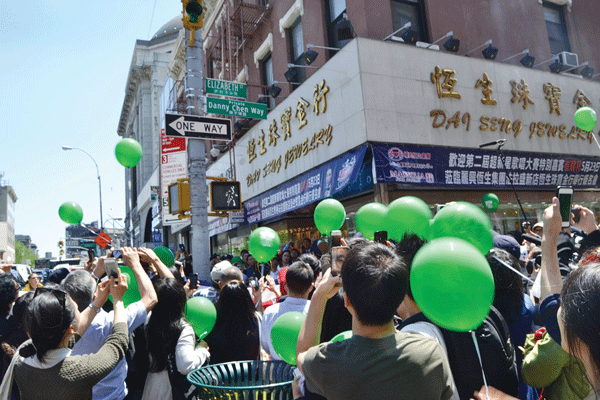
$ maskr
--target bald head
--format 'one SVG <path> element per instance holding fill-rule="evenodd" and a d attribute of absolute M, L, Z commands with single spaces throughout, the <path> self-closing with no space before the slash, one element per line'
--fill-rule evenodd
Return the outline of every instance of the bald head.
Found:
<path fill-rule="evenodd" d="M 224 287 L 226 285 L 230 282 L 235 280 L 243 282 L 244 278 L 242 273 L 237 267 L 231 266 L 224 269 L 221 274 L 221 278 L 219 282 L 220 287 Z"/>

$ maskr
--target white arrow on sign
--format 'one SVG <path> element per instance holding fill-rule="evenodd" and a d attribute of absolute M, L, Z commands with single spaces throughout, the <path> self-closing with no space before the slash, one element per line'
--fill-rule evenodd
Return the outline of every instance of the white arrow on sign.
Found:
<path fill-rule="evenodd" d="M 186 120 L 183 115 L 177 119 L 170 123 L 169 126 L 182 136 L 186 136 L 186 132 L 191 132 L 199 134 L 227 135 L 227 125 L 222 123 L 202 122 Z"/>

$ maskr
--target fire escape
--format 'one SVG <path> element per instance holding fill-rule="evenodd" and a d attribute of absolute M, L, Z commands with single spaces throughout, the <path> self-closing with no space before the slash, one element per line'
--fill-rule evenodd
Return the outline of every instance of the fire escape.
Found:
<path fill-rule="evenodd" d="M 265 21 L 272 11 L 271 7 L 252 4 L 240 1 L 231 13 L 231 8 L 227 7 L 222 11 L 225 18 L 217 28 L 216 37 L 213 37 L 210 47 L 206 50 L 207 60 L 209 64 L 216 65 L 221 74 L 221 78 L 227 80 L 235 80 L 243 67 L 243 63 L 245 58 L 245 48 L 249 39 L 251 39 L 258 28 Z"/>

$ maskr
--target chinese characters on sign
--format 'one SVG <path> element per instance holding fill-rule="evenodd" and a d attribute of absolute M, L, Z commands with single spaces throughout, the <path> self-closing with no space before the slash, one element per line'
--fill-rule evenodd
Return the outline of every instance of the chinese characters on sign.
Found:
<path fill-rule="evenodd" d="M 300 143 L 293 146 L 287 150 L 285 154 L 267 162 L 264 166 L 253 171 L 246 178 L 248 187 L 270 174 L 279 172 L 282 166 L 285 170 L 294 161 L 323 145 L 330 145 L 333 137 L 332 132 L 332 126 L 328 125 Z M 251 164 L 259 156 L 268 152 L 268 147 L 276 147 L 281 136 L 278 132 L 277 120 L 273 119 L 268 128 L 269 132 L 268 138 L 262 128 L 256 138 L 249 139 L 247 148 L 248 160 Z M 324 79 L 314 88 L 314 104 L 313 111 L 315 115 L 324 114 L 327 110 L 327 101 L 326 96 L 330 89 L 326 85 Z M 308 124 L 307 115 L 307 110 L 310 106 L 309 102 L 300 97 L 297 104 L 294 116 L 298 123 L 297 128 L 301 129 Z M 280 118 L 284 142 L 292 138 L 291 124 L 292 116 L 292 107 L 285 108 Z"/>
<path fill-rule="evenodd" d="M 498 154 L 487 151 L 472 149 L 453 149 L 429 146 L 401 145 L 403 146 L 373 144 L 377 183 L 407 183 L 420 185 L 447 186 L 508 187 L 512 183 L 517 187 L 553 188 L 559 185 L 570 185 L 576 188 L 591 188 L 597 184 L 600 168 L 600 157 L 590 157 L 562 156 L 539 154 L 533 155 L 507 151 L 503 160 Z"/>
<path fill-rule="evenodd" d="M 584 131 L 575 125 L 569 127 L 563 124 L 559 125 L 544 121 L 534 121 L 529 124 L 530 139 L 535 136 L 552 138 L 582 140 L 593 143 L 593 133 Z M 432 119 L 432 128 L 437 129 L 462 128 L 469 132 L 472 118 L 469 112 L 453 112 L 447 113 L 439 108 L 429 112 Z M 443 69 L 436 65 L 431 75 L 431 83 L 435 85 L 438 98 L 448 98 L 461 99 L 461 94 L 454 91 L 458 81 L 454 76 L 456 72 L 450 69 Z M 520 118 L 513 121 L 507 118 L 485 115 L 479 118 L 479 131 L 497 131 L 518 136 L 526 124 Z M 521 79 L 518 83 L 516 80 L 510 81 L 512 97 L 510 101 L 513 104 L 520 104 L 525 112 L 529 105 L 535 105 L 534 101 L 530 98 L 531 92 L 525 80 Z M 560 101 L 562 92 L 561 88 L 551 83 L 542 84 L 541 90 L 549 104 L 549 114 L 561 115 Z M 484 72 L 481 79 L 480 77 L 475 84 L 475 89 L 481 89 L 483 97 L 480 102 L 485 105 L 495 106 L 499 103 L 493 96 L 492 82 Z M 576 109 L 593 104 L 590 100 L 582 91 L 578 89 L 573 100 Z"/>

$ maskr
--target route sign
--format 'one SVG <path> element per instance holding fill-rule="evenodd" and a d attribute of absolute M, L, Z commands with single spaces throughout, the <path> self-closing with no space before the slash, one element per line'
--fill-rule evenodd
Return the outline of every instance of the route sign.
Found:
<path fill-rule="evenodd" d="M 216 114 L 235 116 L 256 119 L 267 119 L 267 108 L 266 104 L 245 102 L 211 97 L 206 97 L 207 113 Z"/>
<path fill-rule="evenodd" d="M 194 115 L 178 114 L 169 114 L 165 114 L 166 136 L 170 136 L 190 138 L 199 138 L 230 141 L 232 136 L 231 121 L 228 119 L 203 117 Z"/>
<path fill-rule="evenodd" d="M 207 94 L 212 94 L 233 97 L 243 98 L 245 99 L 247 95 L 246 84 L 242 83 L 218 80 L 214 79 L 206 78 L 205 83 L 205 90 Z"/>

